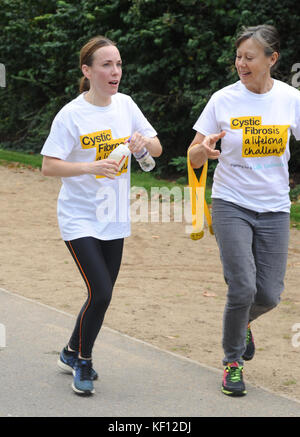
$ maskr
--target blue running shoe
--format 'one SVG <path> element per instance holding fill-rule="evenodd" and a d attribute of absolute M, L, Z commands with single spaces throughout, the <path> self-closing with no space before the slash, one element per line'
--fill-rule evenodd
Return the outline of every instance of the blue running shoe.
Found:
<path fill-rule="evenodd" d="M 67 373 L 72 373 L 74 368 L 78 353 L 76 352 L 72 352 L 67 350 L 67 347 L 64 347 L 60 354 L 60 355 L 57 362 L 58 367 L 62 370 Z"/>
<path fill-rule="evenodd" d="M 93 385 L 92 374 L 92 360 L 77 359 L 75 365 L 73 372 L 74 378 L 72 385 L 72 389 L 74 390 L 76 394 L 89 396 L 95 392 Z"/>
<path fill-rule="evenodd" d="M 60 354 L 60 355 L 57 362 L 58 367 L 62 370 L 67 373 L 72 374 L 78 356 L 78 352 L 76 352 L 68 351 L 67 347 L 64 347 Z M 92 380 L 96 380 L 98 379 L 98 375 L 96 371 L 92 368 Z"/>

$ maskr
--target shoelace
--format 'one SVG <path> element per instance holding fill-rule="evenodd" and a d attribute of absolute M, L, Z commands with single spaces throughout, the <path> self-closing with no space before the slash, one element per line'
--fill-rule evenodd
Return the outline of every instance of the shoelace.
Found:
<path fill-rule="evenodd" d="M 92 366 L 91 362 L 87 361 L 83 361 L 81 362 L 80 371 L 80 380 L 91 380 L 91 372 Z"/>
<path fill-rule="evenodd" d="M 241 375 L 243 367 L 242 366 L 240 367 L 227 367 L 226 370 L 230 375 L 230 380 L 234 382 L 237 382 L 241 380 Z"/>

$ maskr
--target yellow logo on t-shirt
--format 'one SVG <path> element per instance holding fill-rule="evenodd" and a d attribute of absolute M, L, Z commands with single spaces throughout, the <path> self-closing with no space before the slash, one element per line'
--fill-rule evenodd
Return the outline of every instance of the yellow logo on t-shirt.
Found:
<path fill-rule="evenodd" d="M 83 149 L 96 148 L 96 156 L 95 160 L 100 160 L 108 158 L 110 153 L 118 146 L 126 141 L 129 137 L 129 136 L 121 138 L 115 139 L 112 136 L 111 128 L 107 130 L 99 131 L 84 135 L 80 136 L 80 142 Z M 127 157 L 124 165 L 121 170 L 117 174 L 117 176 L 122 173 L 126 173 L 128 166 L 128 157 Z M 105 176 L 95 176 L 98 178 L 102 178 Z"/>
<path fill-rule="evenodd" d="M 261 116 L 248 116 L 244 117 L 234 117 L 230 119 L 230 125 L 231 129 L 243 129 L 243 140 L 242 157 L 255 157 L 276 156 L 280 156 L 284 154 L 286 148 L 288 137 L 288 129 L 291 125 L 262 125 Z"/>

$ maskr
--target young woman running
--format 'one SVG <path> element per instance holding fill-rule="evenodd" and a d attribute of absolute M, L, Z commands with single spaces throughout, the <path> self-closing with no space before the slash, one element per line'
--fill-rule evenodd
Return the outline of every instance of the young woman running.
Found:
<path fill-rule="evenodd" d="M 42 173 L 46 176 L 58 176 L 62 178 L 62 185 L 58 199 L 58 221 L 61 235 L 75 262 L 86 285 L 88 294 L 79 314 L 72 334 L 69 341 L 60 354 L 58 365 L 65 370 L 72 371 L 74 376 L 72 387 L 77 394 L 89 395 L 94 393 L 93 381 L 98 375 L 92 367 L 92 349 L 103 322 L 105 314 L 111 300 L 113 288 L 118 275 L 121 262 L 124 238 L 130 235 L 129 203 L 130 175 L 130 155 L 126 160 L 124 167 L 119 171 L 117 162 L 109 158 L 109 153 L 119 144 L 131 137 L 129 148 L 132 153 L 137 153 L 145 147 L 153 157 L 157 157 L 163 152 L 156 132 L 130 97 L 117 91 L 122 75 L 122 63 L 120 54 L 115 44 L 105 37 L 97 36 L 89 41 L 80 51 L 80 65 L 83 75 L 80 86 L 80 95 L 62 108 L 55 117 L 48 137 L 41 151 L 43 158 Z"/>

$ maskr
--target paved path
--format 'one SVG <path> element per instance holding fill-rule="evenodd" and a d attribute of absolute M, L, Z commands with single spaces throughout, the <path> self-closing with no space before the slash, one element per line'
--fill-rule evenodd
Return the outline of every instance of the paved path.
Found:
<path fill-rule="evenodd" d="M 75 321 L 74 317 L 65 313 L 0 289 L 0 323 L 6 327 L 6 347 L 0 350 L 0 417 L 121 417 L 187 417 L 267 417 L 300 416 L 300 403 L 271 393 L 247 384 L 248 396 L 241 398 L 225 397 L 220 390 L 221 370 L 210 368 L 193 361 L 159 349 L 150 345 L 107 328 L 103 327 L 94 347 L 93 358 L 94 366 L 100 375 L 100 379 L 94 383 L 96 392 L 92 397 L 80 397 L 71 390 L 72 376 L 63 373 L 57 368 L 56 363 L 60 350 L 68 339 Z"/>

